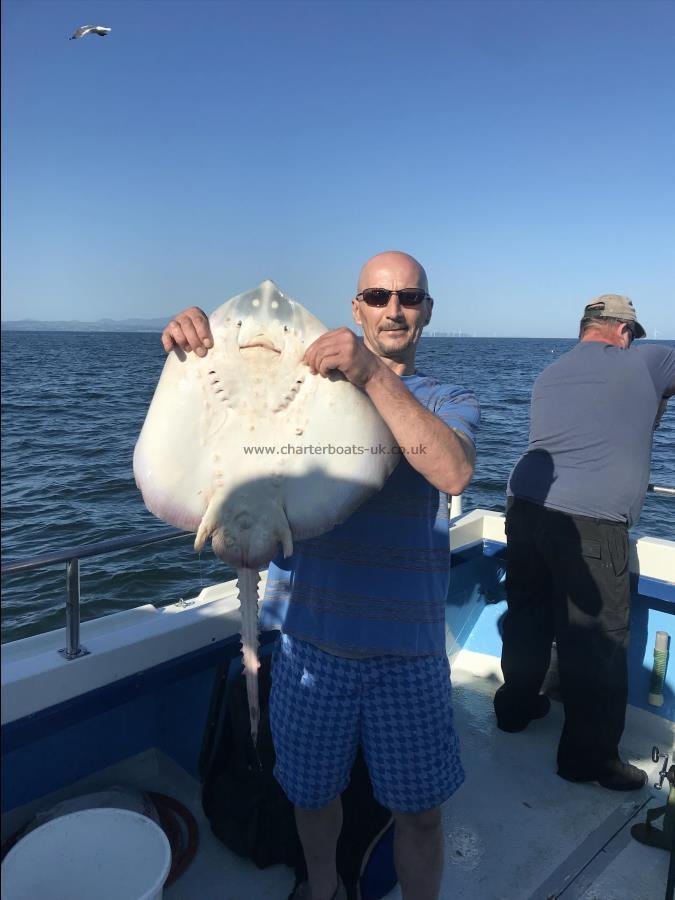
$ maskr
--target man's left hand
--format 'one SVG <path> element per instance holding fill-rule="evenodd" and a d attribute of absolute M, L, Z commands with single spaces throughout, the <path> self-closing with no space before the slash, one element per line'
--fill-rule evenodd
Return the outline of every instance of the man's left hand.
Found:
<path fill-rule="evenodd" d="M 333 371 L 340 371 L 352 384 L 364 388 L 381 365 L 377 358 L 350 329 L 343 327 L 325 333 L 312 343 L 305 352 L 304 361 L 313 373 L 326 377 Z"/>

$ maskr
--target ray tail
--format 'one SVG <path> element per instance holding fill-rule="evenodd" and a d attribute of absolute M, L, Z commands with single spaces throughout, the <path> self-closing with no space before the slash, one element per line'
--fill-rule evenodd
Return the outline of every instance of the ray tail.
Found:
<path fill-rule="evenodd" d="M 258 585 L 261 577 L 256 569 L 241 568 L 237 570 L 238 584 L 238 590 L 241 612 L 241 626 L 242 652 L 250 717 L 251 735 L 254 747 L 257 743 L 259 720 L 258 668 L 260 664 L 258 657 Z"/>

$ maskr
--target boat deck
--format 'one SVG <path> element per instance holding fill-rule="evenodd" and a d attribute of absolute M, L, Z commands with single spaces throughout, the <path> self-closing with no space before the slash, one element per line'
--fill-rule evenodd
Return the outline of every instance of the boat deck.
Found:
<path fill-rule="evenodd" d="M 672 754 L 675 729 L 669 721 L 630 707 L 622 754 L 649 771 L 649 784 L 639 792 L 626 794 L 611 792 L 596 785 L 570 784 L 555 774 L 555 752 L 562 721 L 562 707 L 554 701 L 548 717 L 532 723 L 524 733 L 504 734 L 495 727 L 491 698 L 501 679 L 496 658 L 462 650 L 452 667 L 457 728 L 462 744 L 466 783 L 444 807 L 445 863 L 441 897 L 456 900 L 549 900 L 562 896 L 566 900 L 661 900 L 665 895 L 669 858 L 667 851 L 638 844 L 630 835 L 630 825 L 645 820 L 647 808 L 666 804 L 668 783 L 660 792 L 652 788 L 661 765 L 651 762 L 651 748 L 655 743 L 663 753 Z M 53 798 L 87 792 L 105 784 L 130 784 L 171 795 L 193 810 L 200 827 L 199 850 L 189 869 L 163 894 L 167 900 L 283 900 L 293 887 L 293 872 L 281 865 L 262 870 L 230 853 L 212 834 L 201 808 L 199 783 L 169 758 L 155 751 L 149 751 L 95 775 Z M 388 900 L 401 900 L 398 887 L 388 895 Z"/>

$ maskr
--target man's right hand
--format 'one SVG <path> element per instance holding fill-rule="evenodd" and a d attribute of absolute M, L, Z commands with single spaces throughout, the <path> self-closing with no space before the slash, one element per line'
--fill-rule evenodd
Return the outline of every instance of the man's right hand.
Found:
<path fill-rule="evenodd" d="M 213 339 L 207 315 L 199 307 L 191 307 L 178 314 L 167 325 L 161 335 L 162 345 L 167 353 L 176 348 L 180 348 L 187 353 L 194 351 L 199 357 L 204 357 L 209 349 L 213 347 Z"/>

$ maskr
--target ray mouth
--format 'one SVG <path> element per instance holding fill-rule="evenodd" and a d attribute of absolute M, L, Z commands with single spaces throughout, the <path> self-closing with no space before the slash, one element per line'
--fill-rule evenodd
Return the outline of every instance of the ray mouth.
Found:
<path fill-rule="evenodd" d="M 259 335 L 246 343 L 239 346 L 239 351 L 245 355 L 250 351 L 259 352 L 261 351 L 277 355 L 281 355 L 281 352 L 269 338 Z"/>

